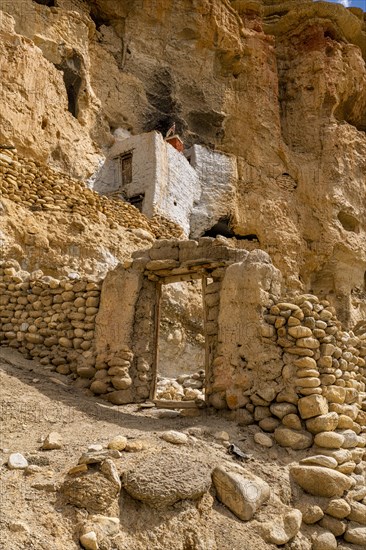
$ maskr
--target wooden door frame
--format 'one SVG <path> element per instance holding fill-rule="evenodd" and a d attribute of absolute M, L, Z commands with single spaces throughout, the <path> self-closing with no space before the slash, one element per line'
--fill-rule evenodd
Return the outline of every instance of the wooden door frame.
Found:
<path fill-rule="evenodd" d="M 159 342 L 160 330 L 161 308 L 162 286 L 173 283 L 159 282 L 156 283 L 156 287 L 154 315 L 154 344 L 152 370 L 153 379 L 151 384 L 150 399 L 155 402 L 162 403 L 168 408 L 179 408 L 196 407 L 194 401 L 190 402 L 191 401 L 167 401 L 157 400 L 156 395 L 157 380 L 159 359 Z M 202 273 L 201 279 L 202 285 L 203 318 L 205 345 L 205 390 L 209 373 L 209 349 L 207 333 L 207 308 L 205 302 L 205 295 L 207 284 L 207 279 L 209 275 L 206 273 Z M 207 402 L 207 392 L 205 391 L 205 402 Z M 191 281 L 197 279 L 197 277 L 192 277 Z M 190 280 L 182 282 L 189 282 Z"/>

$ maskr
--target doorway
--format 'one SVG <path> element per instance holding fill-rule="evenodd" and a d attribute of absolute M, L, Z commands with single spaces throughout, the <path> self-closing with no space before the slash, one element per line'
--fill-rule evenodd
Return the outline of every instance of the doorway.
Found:
<path fill-rule="evenodd" d="M 196 279 L 166 283 L 160 286 L 158 311 L 156 317 L 156 374 L 154 400 L 168 406 L 185 407 L 205 402 L 206 352 L 205 321 L 205 311 L 203 297 L 206 280 L 201 277 Z"/>

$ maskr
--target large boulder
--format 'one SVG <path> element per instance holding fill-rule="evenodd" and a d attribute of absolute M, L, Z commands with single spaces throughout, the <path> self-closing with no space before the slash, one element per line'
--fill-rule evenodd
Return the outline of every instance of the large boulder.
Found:
<path fill-rule="evenodd" d="M 291 476 L 302 489 L 311 494 L 317 496 L 332 497 L 336 496 L 341 497 L 345 491 L 350 489 L 354 485 L 354 480 L 348 476 L 335 470 L 318 466 L 293 466 L 290 471 Z"/>
<path fill-rule="evenodd" d="M 250 520 L 263 503 L 264 503 L 270 498 L 270 487 L 265 481 L 242 468 L 223 465 L 215 468 L 212 476 L 218 499 L 241 520 L 246 521 Z"/>
<path fill-rule="evenodd" d="M 134 498 L 155 507 L 166 507 L 184 499 L 195 500 L 199 498 L 208 491 L 211 485 L 211 473 L 209 468 L 204 464 L 187 452 L 178 451 L 174 449 L 165 449 L 160 453 L 154 454 L 147 458 L 140 459 L 124 472 L 122 476 L 122 484 L 127 493 Z"/>

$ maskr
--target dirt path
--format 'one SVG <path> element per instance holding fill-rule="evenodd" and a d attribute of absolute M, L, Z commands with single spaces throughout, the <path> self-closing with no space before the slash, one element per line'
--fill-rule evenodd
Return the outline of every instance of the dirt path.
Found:
<path fill-rule="evenodd" d="M 217 432 L 226 431 L 230 439 L 254 457 L 245 465 L 248 469 L 261 476 L 271 485 L 273 497 L 256 517 L 257 521 L 278 514 L 280 504 L 290 502 L 290 494 L 286 464 L 293 459 L 285 452 L 280 453 L 277 449 L 264 450 L 253 443 L 253 428 L 242 428 L 218 415 L 202 411 L 199 417 L 156 418 L 157 409 L 140 411 L 137 406 L 112 407 L 101 400 L 87 396 L 84 390 L 77 389 L 67 377 L 46 371 L 35 362 L 26 360 L 13 350 L 1 349 L 0 356 L 1 409 L 0 474 L 1 483 L 0 550 L 48 549 L 65 550 L 80 548 L 75 532 L 75 523 L 83 514 L 59 503 L 58 490 L 68 470 L 77 464 L 79 457 L 92 444 L 106 445 L 114 436 L 122 434 L 129 439 L 143 439 L 146 443 L 146 456 L 170 445 L 158 437 L 164 431 L 172 429 L 194 434 L 191 452 L 213 468 L 222 461 L 230 460 L 225 447 L 217 436 Z M 245 548 L 251 550 L 271 548 L 260 539 L 251 526 L 251 522 L 242 523 L 216 500 L 206 522 L 213 533 L 216 546 L 208 546 L 204 540 L 193 542 L 191 546 L 175 546 L 186 550 L 241 550 Z M 163 525 L 159 527 L 152 522 L 151 533 L 148 528 L 143 535 L 134 540 L 131 534 L 125 538 L 125 543 L 115 548 L 136 549 L 171 549 L 170 537 Z M 19 470 L 9 470 L 5 463 L 11 452 L 21 452 L 30 463 L 40 466 L 39 471 L 30 476 Z M 40 447 L 45 436 L 52 431 L 60 432 L 63 442 L 62 450 L 41 451 Z M 140 453 L 125 453 L 124 461 L 133 462 Z M 188 518 L 184 528 L 195 532 L 194 519 Z M 181 527 L 174 526 L 173 517 L 165 524 L 176 530 L 178 538 Z M 144 512 L 148 522 L 150 512 L 146 508 Z"/>

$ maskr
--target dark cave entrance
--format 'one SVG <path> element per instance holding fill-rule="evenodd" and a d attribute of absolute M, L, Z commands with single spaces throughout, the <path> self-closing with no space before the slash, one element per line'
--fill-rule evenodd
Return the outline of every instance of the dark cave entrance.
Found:
<path fill-rule="evenodd" d="M 138 195 L 134 195 L 125 199 L 128 203 L 134 206 L 141 212 L 142 212 L 143 207 L 143 203 L 145 195 L 146 194 L 136 194 Z"/>
<path fill-rule="evenodd" d="M 217 223 L 213 225 L 210 229 L 205 232 L 202 236 L 212 237 L 214 238 L 220 235 L 227 238 L 235 238 L 238 240 L 257 241 L 259 242 L 258 236 L 255 234 L 251 234 L 243 235 L 237 234 L 231 229 L 230 218 L 226 216 L 219 219 Z"/>
<path fill-rule="evenodd" d="M 82 59 L 80 55 L 75 52 L 72 56 L 63 60 L 60 64 L 56 65 L 56 68 L 62 72 L 68 99 L 68 110 L 76 119 L 78 115 L 78 99 L 83 80 L 81 76 L 82 68 Z"/>
<path fill-rule="evenodd" d="M 50 7 L 56 7 L 56 3 L 55 0 L 33 0 L 34 2 L 38 4 L 43 5 Z"/>

